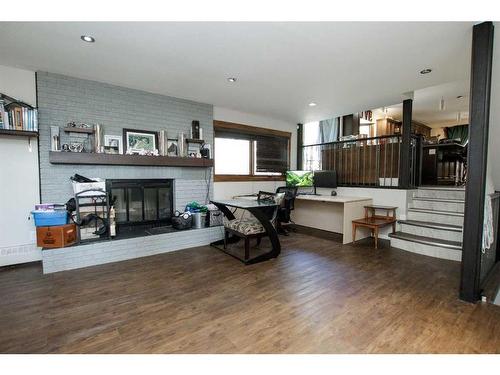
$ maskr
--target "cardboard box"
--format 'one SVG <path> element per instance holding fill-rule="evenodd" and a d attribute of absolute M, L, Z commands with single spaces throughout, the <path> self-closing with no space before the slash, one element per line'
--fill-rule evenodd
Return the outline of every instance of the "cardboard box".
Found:
<path fill-rule="evenodd" d="M 76 225 L 74 224 L 65 224 L 67 225 L 37 227 L 37 246 L 45 248 L 60 248 L 72 245 L 76 242 L 77 238 Z"/>

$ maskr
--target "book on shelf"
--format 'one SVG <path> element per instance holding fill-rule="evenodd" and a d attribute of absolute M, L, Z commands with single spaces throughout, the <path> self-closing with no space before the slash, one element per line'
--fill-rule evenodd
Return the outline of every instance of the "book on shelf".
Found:
<path fill-rule="evenodd" d="M 12 103 L 4 105 L 3 110 L 0 105 L 0 117 L 1 119 L 0 124 L 0 128 L 4 129 L 22 131 L 38 131 L 38 114 L 36 109 L 34 109 L 19 105 L 16 103 Z"/>
<path fill-rule="evenodd" d="M 38 131 L 38 114 L 37 109 L 26 103 L 17 100 L 4 94 L 0 93 L 0 129 L 23 131 L 31 131 L 35 132 Z"/>

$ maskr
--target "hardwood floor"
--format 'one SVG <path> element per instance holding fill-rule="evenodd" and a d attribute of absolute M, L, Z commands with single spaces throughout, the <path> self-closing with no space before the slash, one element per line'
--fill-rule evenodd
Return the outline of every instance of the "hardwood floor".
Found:
<path fill-rule="evenodd" d="M 500 353 L 500 307 L 482 304 L 471 305 L 457 300 L 460 265 L 454 262 L 435 259 L 385 247 L 378 250 L 362 244 L 353 246 L 294 232 L 288 237 L 281 237 L 283 248 L 281 257 L 249 267 L 208 246 L 145 258 L 42 276 L 40 264 L 0 269 L 0 352 L 7 353 L 379 353 Z"/>

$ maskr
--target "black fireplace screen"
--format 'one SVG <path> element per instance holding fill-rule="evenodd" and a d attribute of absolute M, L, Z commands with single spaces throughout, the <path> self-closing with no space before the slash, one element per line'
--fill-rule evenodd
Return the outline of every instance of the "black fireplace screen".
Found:
<path fill-rule="evenodd" d="M 110 179 L 106 180 L 106 190 L 110 196 L 110 202 L 114 202 L 115 216 L 118 231 L 127 227 L 134 227 L 138 226 L 153 227 L 167 225 L 171 224 L 171 220 L 173 212 L 173 179 Z"/>

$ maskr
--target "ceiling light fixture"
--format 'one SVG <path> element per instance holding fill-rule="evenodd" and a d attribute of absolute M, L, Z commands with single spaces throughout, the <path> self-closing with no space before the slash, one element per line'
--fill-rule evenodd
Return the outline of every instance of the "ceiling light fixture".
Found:
<path fill-rule="evenodd" d="M 421 74 L 423 75 L 428 74 L 432 72 L 432 69 L 428 68 L 421 70 L 420 73 Z"/>
<path fill-rule="evenodd" d="M 84 41 L 88 43 L 93 43 L 95 42 L 95 38 L 91 36 L 86 35 L 82 35 L 81 38 Z"/>
<path fill-rule="evenodd" d="M 313 107 L 317 105 L 315 102 L 310 102 L 308 105 L 311 107 Z"/>
<path fill-rule="evenodd" d="M 459 95 L 455 98 L 460 99 L 461 99 L 465 96 L 462 95 Z"/>
<path fill-rule="evenodd" d="M 234 77 L 230 77 L 226 79 L 228 80 L 226 81 L 233 83 L 237 81 L 238 80 Z"/>
<path fill-rule="evenodd" d="M 444 111 L 445 109 L 445 102 L 443 97 L 442 97 L 439 103 L 439 109 L 440 111 Z"/>

